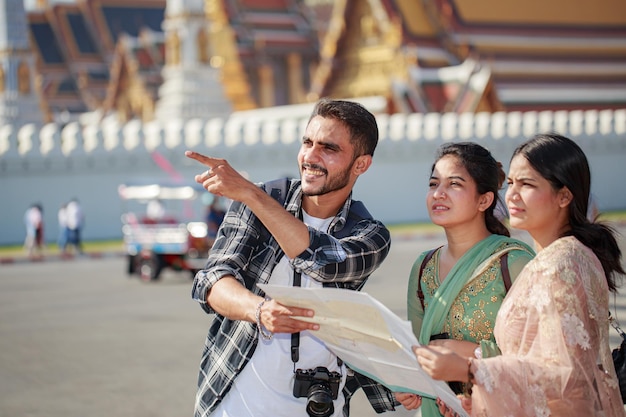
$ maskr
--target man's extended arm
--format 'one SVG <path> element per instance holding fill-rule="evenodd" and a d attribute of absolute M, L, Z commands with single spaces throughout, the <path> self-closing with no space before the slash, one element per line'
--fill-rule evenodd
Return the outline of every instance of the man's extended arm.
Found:
<path fill-rule="evenodd" d="M 277 201 L 240 174 L 223 159 L 212 158 L 188 150 L 185 155 L 202 163 L 211 168 L 205 172 L 196 176 L 195 181 L 200 183 L 211 193 L 244 203 L 261 221 L 278 243 L 288 257 L 294 258 L 308 248 L 310 243 L 308 229 L 304 223 L 285 210 Z"/>

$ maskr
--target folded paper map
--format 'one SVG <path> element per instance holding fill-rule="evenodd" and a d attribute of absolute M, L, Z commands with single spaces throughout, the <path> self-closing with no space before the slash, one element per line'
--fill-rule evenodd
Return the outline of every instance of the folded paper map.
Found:
<path fill-rule="evenodd" d="M 409 322 L 400 318 L 380 302 L 366 293 L 343 289 L 329 288 L 309 288 L 257 284 L 267 295 L 284 305 L 311 309 L 315 311 L 315 317 L 303 317 L 298 319 L 319 324 L 321 329 L 310 333 L 325 342 L 328 348 L 332 351 L 354 370 L 379 382 L 394 392 L 412 392 L 430 398 L 440 398 L 462 417 L 469 416 L 462 408 L 460 401 L 445 382 L 434 380 L 420 368 L 411 347 L 419 345 Z"/>

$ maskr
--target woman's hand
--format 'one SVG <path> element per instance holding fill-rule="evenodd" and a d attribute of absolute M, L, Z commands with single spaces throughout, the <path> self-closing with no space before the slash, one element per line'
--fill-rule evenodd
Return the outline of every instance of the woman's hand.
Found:
<path fill-rule="evenodd" d="M 460 395 L 459 397 L 461 401 L 462 406 L 467 413 L 471 415 L 472 411 L 472 399 L 471 397 L 467 397 L 463 395 Z"/>
<path fill-rule="evenodd" d="M 404 408 L 408 410 L 412 410 L 416 409 L 420 407 L 422 402 L 422 397 L 413 393 L 409 393 L 398 392 L 394 393 L 396 400 L 402 404 Z"/>
<path fill-rule="evenodd" d="M 446 381 L 453 381 L 468 382 L 467 358 L 461 356 L 455 353 L 448 347 L 434 346 L 423 346 L 419 347 L 415 346 L 413 348 L 418 363 L 424 371 L 434 379 Z"/>
<path fill-rule="evenodd" d="M 459 414 L 453 410 L 453 409 L 448 406 L 439 398 L 437 398 L 436 403 L 438 407 L 439 412 L 441 413 L 443 417 L 459 417 Z M 463 405 L 463 399 L 465 398 L 461 398 L 461 401 Z M 463 407 L 467 412 L 467 410 L 464 405 Z M 470 406 L 470 411 L 468 412 L 471 412 L 471 408 Z M 470 403 L 471 405 L 471 401 L 470 399 Z"/>
<path fill-rule="evenodd" d="M 430 341 L 428 345 L 433 346 L 445 347 L 453 351 L 457 354 L 463 357 L 473 357 L 476 349 L 479 345 L 473 342 L 468 341 L 464 340 L 448 339 L 436 339 Z"/>

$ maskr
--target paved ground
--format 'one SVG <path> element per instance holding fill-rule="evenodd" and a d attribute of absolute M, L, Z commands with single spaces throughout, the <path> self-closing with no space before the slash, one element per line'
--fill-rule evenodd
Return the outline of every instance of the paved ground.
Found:
<path fill-rule="evenodd" d="M 100 257 L 82 257 L 71 260 L 48 259 L 44 262 L 16 262 L 0 265 L 0 417 L 191 417 L 199 357 L 210 318 L 190 299 L 190 279 L 187 273 L 166 272 L 161 282 L 147 284 L 126 276 L 123 257 L 104 255 Z M 418 253 L 443 242 L 443 236 L 436 234 L 427 236 L 396 236 L 388 259 L 369 281 L 365 289 L 402 317 L 406 316 L 405 301 L 406 281 L 411 264 Z M 360 394 L 353 402 L 353 417 L 377 416 Z M 616 298 L 618 316 L 626 325 L 626 297 L 621 295 Z M 399 411 L 394 416 L 414 416 L 415 412 Z M 612 331 L 612 345 L 617 347 L 620 338 Z"/>
<path fill-rule="evenodd" d="M 116 248 L 98 249 L 86 249 L 84 253 L 80 254 L 70 253 L 72 254 L 62 254 L 55 248 L 48 250 L 42 254 L 28 255 L 22 250 L 12 248 L 8 250 L 4 248 L 0 248 L 0 266 L 18 263 L 32 263 L 55 262 L 61 261 L 68 262 L 83 259 L 96 259 L 118 257 L 124 256 L 125 253 L 121 243 Z"/>

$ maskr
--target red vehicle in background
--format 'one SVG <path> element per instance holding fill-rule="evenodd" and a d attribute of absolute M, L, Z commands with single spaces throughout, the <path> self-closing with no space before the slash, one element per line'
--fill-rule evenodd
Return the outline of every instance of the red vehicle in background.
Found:
<path fill-rule="evenodd" d="M 129 275 L 138 275 L 143 281 L 153 281 L 158 280 L 163 270 L 169 268 L 178 271 L 188 271 L 192 276 L 205 265 L 210 247 L 210 243 L 207 234 L 207 225 L 200 215 L 195 215 L 194 204 L 197 197 L 206 191 L 197 184 L 180 184 L 158 182 L 146 184 L 123 184 L 118 187 L 118 193 L 125 206 L 135 206 L 121 215 L 123 238 L 128 260 L 127 271 Z"/>

